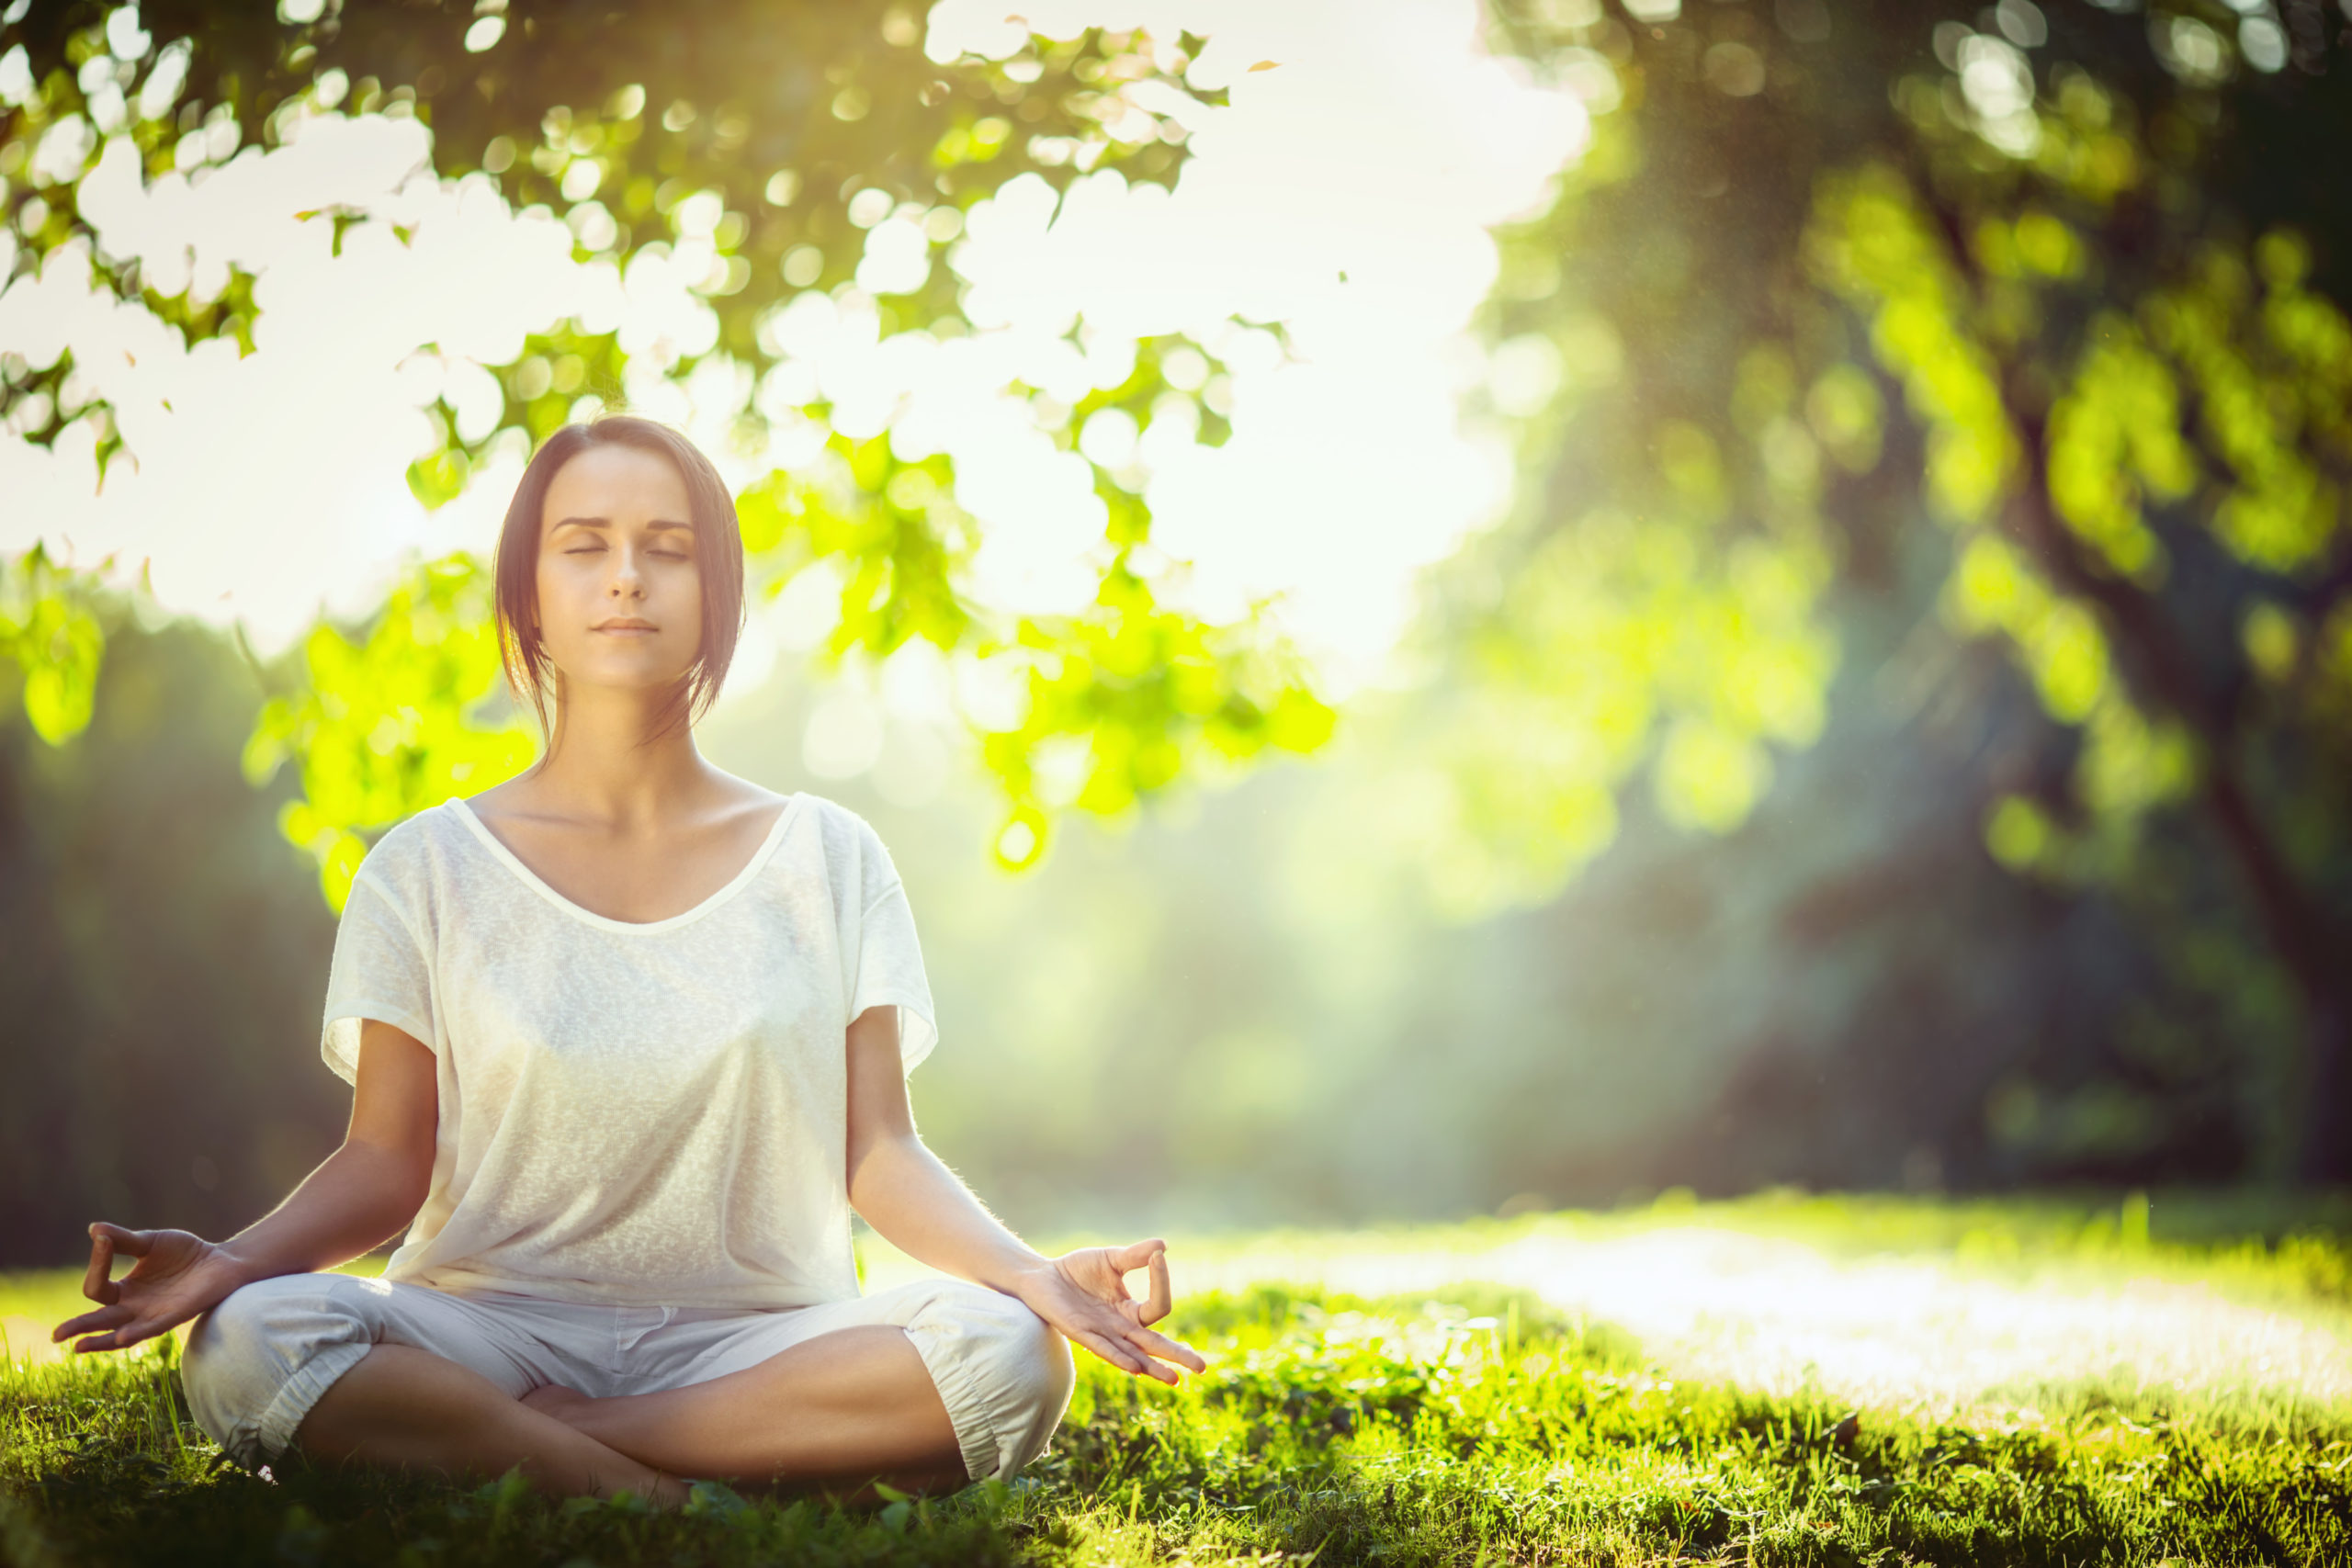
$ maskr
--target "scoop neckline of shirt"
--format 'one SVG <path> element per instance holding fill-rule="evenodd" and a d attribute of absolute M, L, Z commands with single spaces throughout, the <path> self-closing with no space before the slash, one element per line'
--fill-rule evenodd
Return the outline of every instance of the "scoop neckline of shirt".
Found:
<path fill-rule="evenodd" d="M 651 934 L 674 929 L 697 919 L 729 900 L 758 874 L 782 840 L 786 828 L 799 811 L 804 796 L 801 792 L 792 793 L 752 856 L 733 878 L 697 905 L 676 915 L 646 923 L 619 920 L 585 908 L 555 890 L 494 835 L 463 795 L 449 795 L 447 803 L 486 849 L 527 886 L 558 908 L 595 928 L 630 934 Z"/>

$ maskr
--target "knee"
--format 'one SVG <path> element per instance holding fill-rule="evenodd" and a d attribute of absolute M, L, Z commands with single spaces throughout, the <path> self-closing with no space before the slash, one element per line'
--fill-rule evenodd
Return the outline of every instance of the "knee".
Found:
<path fill-rule="evenodd" d="M 971 1372 L 995 1438 L 994 1462 L 988 1472 L 1007 1479 L 1045 1450 L 1068 1407 L 1077 1377 L 1069 1341 L 1021 1301 L 994 1292 L 978 1291 L 956 1304 L 966 1321 Z"/>
<path fill-rule="evenodd" d="M 366 1283 L 344 1276 L 297 1274 L 259 1280 L 239 1288 L 195 1320 L 183 1353 L 179 1375 L 190 1413 L 200 1427 L 248 1470 L 276 1456 L 264 1441 L 264 1420 L 285 1387 L 305 1363 L 327 1345 L 371 1337 L 360 1303 L 348 1300 L 348 1287 Z"/>
<path fill-rule="evenodd" d="M 192 1404 L 209 1403 L 257 1363 L 267 1359 L 289 1301 L 291 1277 L 258 1280 L 239 1288 L 195 1319 L 183 1354 L 180 1377 Z"/>
<path fill-rule="evenodd" d="M 1069 1342 L 1023 1303 L 1005 1297 L 1004 1317 L 1009 1318 L 994 1353 L 996 1378 L 1010 1402 L 1041 1414 L 1047 1435 L 1065 1412 L 1073 1392 L 1076 1373 Z"/>
<path fill-rule="evenodd" d="M 974 1370 L 991 1391 L 993 1404 L 1003 1410 L 1044 1414 L 1048 1430 L 1070 1404 L 1070 1391 L 1077 1383 L 1077 1370 L 1070 1360 L 1070 1343 L 1043 1319 L 1010 1295 L 986 1291 L 986 1298 L 964 1305 L 974 1316 Z"/>
<path fill-rule="evenodd" d="M 906 1289 L 898 1321 L 923 1356 L 954 1425 L 970 1477 L 1007 1479 L 1044 1451 L 1067 1408 L 1076 1382 L 1069 1342 L 1023 1303 L 1007 1294 L 962 1281 L 937 1281 Z"/>

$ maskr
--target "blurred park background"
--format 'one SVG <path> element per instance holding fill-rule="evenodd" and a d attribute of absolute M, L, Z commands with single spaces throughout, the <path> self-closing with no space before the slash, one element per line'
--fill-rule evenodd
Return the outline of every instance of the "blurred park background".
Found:
<path fill-rule="evenodd" d="M 691 4 L 580 21 L 538 4 L 282 0 L 277 9 L 14 0 L 0 31 L 0 1268 L 70 1263 L 92 1218 L 224 1235 L 263 1212 L 337 1141 L 348 1100 L 314 1045 L 336 911 L 358 855 L 392 822 L 526 764 L 533 737 L 499 689 L 481 567 L 530 441 L 615 400 L 690 429 L 740 486 L 755 598 L 744 653 L 699 742 L 718 766 L 865 812 L 891 847 L 917 911 L 944 1040 L 913 1085 L 926 1138 L 1016 1227 L 1304 1225 L 1444 1219 L 1780 1187 L 1942 1194 L 2096 1188 L 2228 1190 L 2290 1213 L 2352 1167 L 2352 49 L 2338 0 L 1503 0 L 1417 4 Z"/>

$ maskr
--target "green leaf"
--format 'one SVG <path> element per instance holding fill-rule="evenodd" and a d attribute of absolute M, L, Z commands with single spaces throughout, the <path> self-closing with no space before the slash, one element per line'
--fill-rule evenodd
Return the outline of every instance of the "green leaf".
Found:
<path fill-rule="evenodd" d="M 738 1493 L 722 1482 L 706 1479 L 694 1481 L 689 1487 L 689 1496 L 683 1511 L 688 1516 L 732 1519 L 753 1512 L 752 1506 Z"/>
<path fill-rule="evenodd" d="M 44 547 L 37 544 L 0 571 L 0 652 L 13 659 L 23 673 L 22 700 L 27 718 L 36 734 L 51 746 L 62 745 L 90 725 L 105 643 L 104 630 L 87 602 L 96 584 L 96 572 L 82 573 L 50 563 Z"/>
<path fill-rule="evenodd" d="M 463 450 L 447 449 L 411 463 L 405 476 L 412 493 L 428 510 L 435 510 L 462 493 L 469 473 L 470 464 Z"/>

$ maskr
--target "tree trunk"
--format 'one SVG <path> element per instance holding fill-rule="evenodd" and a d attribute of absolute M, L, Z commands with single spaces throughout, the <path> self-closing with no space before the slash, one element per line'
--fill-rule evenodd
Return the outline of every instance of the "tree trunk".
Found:
<path fill-rule="evenodd" d="M 2005 378 L 2004 394 L 2024 448 L 2024 484 L 2012 513 L 2021 537 L 2062 590 L 2098 607 L 2109 635 L 2125 652 L 2123 666 L 2142 702 L 2173 715 L 2198 736 L 2204 754 L 2196 802 L 2236 865 L 2269 945 L 2296 983 L 2303 1004 L 2304 1104 L 2295 1168 L 2299 1179 L 2319 1186 L 2352 1179 L 2352 946 L 2332 929 L 2325 908 L 2296 878 L 2245 788 L 2233 753 L 2231 726 L 2206 695 L 2188 656 L 2153 598 L 2122 580 L 2096 571 L 2057 514 L 2048 491 L 2042 413 L 2021 408 L 2014 378 Z"/>

